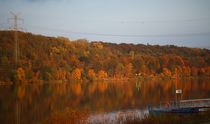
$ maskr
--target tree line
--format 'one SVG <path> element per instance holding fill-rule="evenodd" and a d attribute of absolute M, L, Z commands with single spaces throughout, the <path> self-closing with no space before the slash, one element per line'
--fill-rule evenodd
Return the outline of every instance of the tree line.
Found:
<path fill-rule="evenodd" d="M 34 83 L 42 81 L 61 81 L 84 80 L 124 79 L 133 78 L 137 76 L 147 77 L 145 76 L 154 77 L 167 77 L 171 78 L 197 76 L 210 76 L 210 50 L 206 49 L 195 48 L 179 47 L 172 45 L 161 46 L 157 45 L 129 44 L 123 43 L 119 44 L 96 41 L 89 42 L 87 39 L 80 39 L 72 41 L 64 37 L 50 37 L 23 32 L 18 32 L 19 52 L 19 60 L 16 64 L 14 54 L 15 50 L 14 31 L 0 31 L 0 82 L 29 82 Z"/>

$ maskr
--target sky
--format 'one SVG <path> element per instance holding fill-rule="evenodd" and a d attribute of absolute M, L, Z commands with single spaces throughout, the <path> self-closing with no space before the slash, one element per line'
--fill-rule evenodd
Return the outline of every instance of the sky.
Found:
<path fill-rule="evenodd" d="M 24 31 L 50 36 L 62 36 L 67 37 L 71 40 L 82 39 L 87 39 L 91 41 L 101 41 L 117 43 L 125 43 L 161 45 L 174 45 L 191 47 L 210 48 L 210 0 L 0 0 L 0 30 L 7 29 L 12 26 L 13 22 L 8 18 L 14 18 L 10 12 L 18 13 L 18 16 L 24 20 L 22 21 L 18 21 L 18 25 L 24 29 Z"/>

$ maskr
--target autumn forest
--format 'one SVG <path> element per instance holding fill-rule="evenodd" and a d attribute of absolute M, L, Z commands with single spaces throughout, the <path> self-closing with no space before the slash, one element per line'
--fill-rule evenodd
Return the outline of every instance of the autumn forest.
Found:
<path fill-rule="evenodd" d="M 89 41 L 85 39 L 71 40 L 64 37 L 50 37 L 24 32 L 17 32 L 18 40 L 19 54 L 17 64 L 15 61 L 15 54 L 14 31 L 0 31 L 0 83 L 7 83 L 17 82 L 30 83 L 34 83 L 46 81 L 66 81 L 70 82 L 73 80 L 81 81 L 88 80 L 92 81 L 97 80 L 127 80 L 139 77 L 148 77 L 175 78 L 205 76 L 210 76 L 210 50 L 206 49 L 181 47 L 171 45 L 161 46 L 157 45 L 131 44 L 127 44 L 123 43 L 119 44 L 97 41 Z"/>

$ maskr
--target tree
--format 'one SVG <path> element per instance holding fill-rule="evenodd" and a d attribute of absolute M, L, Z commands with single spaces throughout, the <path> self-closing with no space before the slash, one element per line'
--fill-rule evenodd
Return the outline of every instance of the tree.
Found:
<path fill-rule="evenodd" d="M 104 70 L 100 70 L 98 73 L 98 77 L 99 79 L 103 79 L 108 77 L 108 75 Z"/>
<path fill-rule="evenodd" d="M 166 68 L 163 68 L 163 75 L 168 76 L 170 77 L 171 75 L 171 71 Z"/>
<path fill-rule="evenodd" d="M 131 77 L 133 74 L 133 67 L 132 63 L 130 63 L 126 65 L 125 67 L 125 71 L 126 73 L 125 72 L 126 77 Z"/>
<path fill-rule="evenodd" d="M 82 70 L 78 68 L 76 68 L 76 69 L 72 71 L 71 76 L 74 80 L 75 79 L 80 80 L 81 78 Z"/>
<path fill-rule="evenodd" d="M 23 82 L 25 81 L 25 72 L 23 68 L 19 67 L 16 72 L 17 74 L 17 80 Z"/>
<path fill-rule="evenodd" d="M 73 65 L 76 67 L 78 67 L 78 66 L 80 62 L 77 56 L 73 54 L 69 57 L 68 62 L 68 64 Z"/>
<path fill-rule="evenodd" d="M 88 72 L 88 78 L 92 80 L 95 80 L 96 79 L 96 75 L 94 70 L 93 69 L 89 69 Z"/>
<path fill-rule="evenodd" d="M 123 75 L 124 77 L 125 71 L 124 67 L 122 63 L 118 63 L 115 69 L 115 75 L 113 75 L 117 78 L 121 78 Z"/>
<path fill-rule="evenodd" d="M 169 59 L 168 56 L 164 55 L 165 56 L 162 56 L 161 60 L 161 64 L 163 68 L 166 68 L 167 67 L 169 63 Z"/>
<path fill-rule="evenodd" d="M 206 75 L 209 76 L 210 76 L 210 66 L 209 66 L 205 68 Z"/>
<path fill-rule="evenodd" d="M 183 68 L 183 75 L 186 76 L 190 76 L 190 72 L 191 74 L 190 69 L 190 68 L 185 66 Z"/>
<path fill-rule="evenodd" d="M 66 77 L 67 74 L 65 70 L 60 69 L 56 71 L 55 79 L 60 80 L 65 80 L 66 78 Z"/>
<path fill-rule="evenodd" d="M 206 69 L 202 68 L 199 70 L 199 75 L 202 76 L 200 75 L 205 75 L 205 70 Z"/>
<path fill-rule="evenodd" d="M 135 52 L 134 51 L 130 51 L 129 53 L 131 57 L 132 61 L 133 60 L 135 56 Z"/>

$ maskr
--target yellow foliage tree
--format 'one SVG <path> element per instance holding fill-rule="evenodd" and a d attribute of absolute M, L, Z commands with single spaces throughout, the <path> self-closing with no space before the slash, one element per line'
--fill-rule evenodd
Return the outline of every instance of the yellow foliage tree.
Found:
<path fill-rule="evenodd" d="M 103 49 L 103 44 L 99 42 L 97 42 L 93 43 L 93 45 L 94 47 L 99 49 Z"/>
<path fill-rule="evenodd" d="M 108 75 L 104 70 L 100 70 L 98 73 L 98 78 L 101 79 L 109 77 L 108 76 Z"/>

